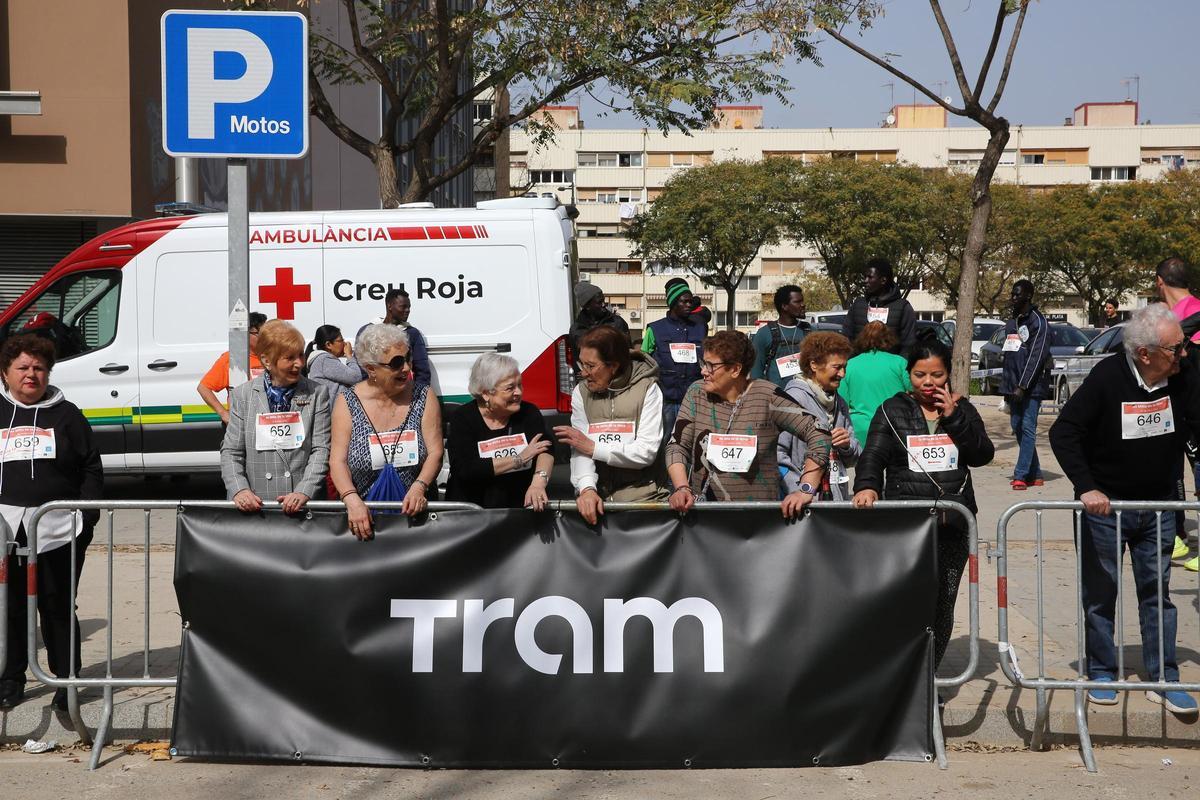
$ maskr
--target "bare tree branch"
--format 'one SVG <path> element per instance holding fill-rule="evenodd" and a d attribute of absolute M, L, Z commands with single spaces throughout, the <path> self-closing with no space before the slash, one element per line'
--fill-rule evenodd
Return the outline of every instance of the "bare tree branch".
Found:
<path fill-rule="evenodd" d="M 355 0 L 342 0 L 349 17 L 349 28 L 355 54 L 375 77 L 393 105 L 400 105 L 400 98 L 396 96 L 393 83 L 384 66 L 370 49 L 363 44 L 357 16 Z"/>
<path fill-rule="evenodd" d="M 997 18 L 987 52 L 982 63 L 974 91 L 971 98 L 975 103 L 979 102 L 999 41 L 1001 37 L 1006 16 L 1006 0 L 998 0 Z"/>
<path fill-rule="evenodd" d="M 930 5 L 945 43 L 952 65 L 965 105 L 969 108 L 973 103 L 971 91 L 948 24 L 941 9 L 939 0 L 930 0 Z"/>
<path fill-rule="evenodd" d="M 1029 0 L 1021 0 L 1021 5 L 1005 60 L 1002 72 L 993 97 L 987 107 L 988 114 L 994 113 L 1004 91 L 1025 17 L 1029 6 Z"/>
<path fill-rule="evenodd" d="M 849 48 L 886 70 L 915 88 L 951 113 L 960 116 L 967 116 L 966 110 L 951 105 L 918 81 L 909 76 L 886 61 L 878 57 L 854 43 L 838 32 L 830 28 L 820 28 L 826 33 Z"/>
<path fill-rule="evenodd" d="M 337 135 L 346 144 L 370 159 L 372 155 L 372 143 L 342 122 L 334 111 L 325 94 L 322 86 L 316 74 L 310 69 L 309 87 L 311 112 L 315 115 Z"/>

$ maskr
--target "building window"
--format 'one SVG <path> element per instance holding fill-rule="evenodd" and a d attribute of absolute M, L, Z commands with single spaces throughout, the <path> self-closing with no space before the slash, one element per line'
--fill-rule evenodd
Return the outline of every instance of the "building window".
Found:
<path fill-rule="evenodd" d="M 694 165 L 694 153 L 672 153 L 671 158 L 671 167 L 689 167 Z"/>
<path fill-rule="evenodd" d="M 1122 166 L 1120 167 L 1091 167 L 1091 181 L 1128 181 L 1136 179 L 1136 167 L 1131 167 Z"/>
<path fill-rule="evenodd" d="M 753 326 L 757 319 L 757 312 L 747 311 L 735 311 L 735 323 L 737 327 L 746 327 Z M 716 325 L 719 329 L 727 325 L 727 311 L 717 311 L 715 315 Z"/>
<path fill-rule="evenodd" d="M 631 188 L 629 189 L 621 189 L 617 190 L 617 197 L 616 202 L 623 203 L 641 203 L 643 199 L 642 189 L 639 188 L 635 189 Z"/>
<path fill-rule="evenodd" d="M 618 263 L 616 259 L 588 260 L 581 259 L 579 262 L 579 268 L 580 272 L 596 273 L 614 273 L 618 271 Z"/>
<path fill-rule="evenodd" d="M 1045 154 L 1041 153 L 1034 153 L 1032 154 L 1022 154 L 1022 159 L 1021 163 L 1024 165 L 1043 165 L 1045 162 Z"/>
<path fill-rule="evenodd" d="M 743 277 L 738 287 L 739 290 L 743 290 L 758 291 L 760 287 L 760 280 L 759 276 L 750 276 L 748 275 Z"/>
<path fill-rule="evenodd" d="M 616 190 L 596 190 L 596 203 L 616 203 L 618 194 Z"/>
<path fill-rule="evenodd" d="M 619 162 L 619 166 L 624 167 L 641 167 L 643 164 L 643 154 L 640 152 L 633 152 L 629 153 L 622 153 L 618 154 Z"/>
<path fill-rule="evenodd" d="M 924 311 L 917 313 L 917 318 L 921 320 L 932 321 L 940 323 L 944 320 L 945 311 Z"/>
<path fill-rule="evenodd" d="M 529 170 L 530 184 L 555 184 L 572 183 L 574 180 L 574 170 L 548 169 L 540 170 Z"/>
<path fill-rule="evenodd" d="M 493 115 L 493 108 L 491 102 L 475 102 L 473 105 L 473 117 L 474 121 L 479 122 L 490 120 Z"/>
<path fill-rule="evenodd" d="M 641 273 L 642 270 L 640 261 L 636 260 L 619 260 L 617 263 L 617 273 Z"/>

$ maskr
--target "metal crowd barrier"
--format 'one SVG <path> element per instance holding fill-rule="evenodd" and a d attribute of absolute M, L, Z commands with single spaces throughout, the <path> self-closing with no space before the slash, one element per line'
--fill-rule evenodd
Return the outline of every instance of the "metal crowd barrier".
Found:
<path fill-rule="evenodd" d="M 965 505 L 955 502 L 904 501 L 880 501 L 876 502 L 871 510 L 859 510 L 858 513 L 917 508 L 927 510 L 931 513 L 952 512 L 961 517 L 966 524 L 969 542 L 968 573 L 969 649 L 968 663 L 960 673 L 951 677 L 936 677 L 932 711 L 933 736 L 937 763 L 942 770 L 948 768 L 943 731 L 938 706 L 936 688 L 960 687 L 973 677 L 977 671 L 979 655 L 979 599 L 978 530 L 976 518 Z M 741 511 L 749 509 L 771 509 L 779 511 L 779 502 L 759 501 L 755 502 L 711 502 L 697 503 L 693 510 L 710 511 Z M 670 505 L 663 503 L 615 503 L 605 502 L 605 512 L 637 510 L 670 510 Z M 568 501 L 552 501 L 547 506 L 559 513 L 576 510 L 575 502 Z M 848 501 L 815 503 L 821 508 L 851 509 L 855 507 Z M 806 507 L 806 516 L 813 506 Z"/>
<path fill-rule="evenodd" d="M 177 686 L 177 678 L 150 676 L 150 559 L 151 545 L 150 512 L 156 510 L 182 510 L 186 508 L 235 509 L 231 501 L 177 501 L 102 500 L 98 501 L 54 501 L 38 508 L 31 519 L 28 532 L 28 547 L 15 552 L 27 556 L 27 646 L 29 667 L 35 679 L 47 686 L 67 689 L 69 714 L 73 727 L 85 745 L 92 744 L 89 770 L 97 769 L 112 721 L 115 689 Z M 70 625 L 69 644 L 71 668 L 68 678 L 56 678 L 42 669 L 37 657 L 37 526 L 43 515 L 54 510 L 93 510 L 105 512 L 107 535 L 103 545 L 106 555 L 105 659 L 103 677 L 81 678 L 75 673 L 74 656 L 78 648 L 74 625 Z M 118 511 L 143 511 L 144 587 L 142 669 L 140 676 L 124 677 L 113 675 L 114 581 L 114 513 Z M 934 678 L 936 688 L 959 687 L 973 677 L 978 666 L 979 644 L 978 531 L 975 517 L 967 508 L 955 502 L 878 501 L 874 511 L 920 508 L 932 513 L 949 512 L 959 515 L 965 521 L 969 538 L 969 656 L 967 665 L 958 675 Z M 103 705 L 95 736 L 91 735 L 81 716 L 78 695 L 79 688 L 102 688 Z M 941 769 L 947 767 L 944 739 L 935 691 L 931 711 L 936 758 Z M 4 613 L 7 594 L 5 560 L 0 563 L 0 670 L 4 665 L 7 619 Z M 701 503 L 696 507 L 703 511 L 740 511 L 756 508 L 779 509 L 779 502 L 750 502 L 742 503 Z M 605 511 L 670 510 L 666 503 L 605 503 Z M 429 503 L 429 513 L 452 510 L 482 510 L 471 503 Z M 310 501 L 307 510 L 344 512 L 344 505 L 337 501 Z M 77 562 L 76 541 L 71 541 L 71 597 L 77 594 L 75 571 Z M 572 501 L 552 501 L 547 507 L 558 513 L 576 511 Z M 379 510 L 400 509 L 401 502 L 371 502 L 368 507 Z M 853 508 L 850 502 L 821 502 L 823 508 Z M 265 509 L 278 509 L 279 503 L 263 503 Z"/>
<path fill-rule="evenodd" d="M 1089 679 L 1087 675 L 1085 613 L 1082 600 L 1082 555 L 1079 545 L 1082 529 L 1083 503 L 1076 501 L 1029 501 L 1015 504 L 1006 510 L 998 520 L 996 546 L 999 661 L 1002 670 L 1012 684 L 1035 692 L 1037 708 L 1030 744 L 1032 750 L 1041 750 L 1047 730 L 1049 707 L 1047 691 L 1058 689 L 1074 691 L 1075 717 L 1082 758 L 1088 772 L 1097 772 L 1087 719 L 1088 691 L 1095 688 L 1117 691 L 1200 691 L 1200 683 L 1168 682 L 1161 680 L 1164 665 L 1162 555 L 1162 513 L 1200 511 L 1199 502 L 1179 502 L 1112 501 L 1111 506 L 1116 515 L 1118 574 L 1114 627 L 1118 680 L 1101 682 Z M 1159 681 L 1125 680 L 1124 642 L 1124 597 L 1122 568 L 1125 561 L 1121 540 L 1121 513 L 1127 511 L 1155 511 L 1158 560 L 1157 592 Z M 1043 511 L 1072 510 L 1075 550 L 1077 653 L 1078 676 L 1072 679 L 1051 678 L 1047 674 L 1045 647 L 1045 596 L 1043 580 L 1043 554 L 1044 550 Z M 1035 513 L 1036 599 L 1038 650 L 1036 678 L 1022 673 L 1016 651 L 1009 639 L 1008 620 L 1007 530 L 1010 521 L 1018 512 L 1031 510 Z"/>
<path fill-rule="evenodd" d="M 85 745 L 93 744 L 89 768 L 94 771 L 98 767 L 104 744 L 108 738 L 114 708 L 114 690 L 119 688 L 176 687 L 177 678 L 150 677 L 150 512 L 154 510 L 174 510 L 178 513 L 185 508 L 234 509 L 232 501 L 165 500 L 161 501 L 113 500 L 87 501 L 74 500 L 46 503 L 34 512 L 27 531 L 28 547 L 17 552 L 27 556 L 27 643 L 29 668 L 35 679 L 47 686 L 68 689 L 68 711 L 73 727 Z M 57 678 L 44 671 L 37 659 L 37 583 L 36 579 L 38 523 L 45 514 L 54 510 L 92 510 L 107 512 L 106 566 L 107 603 L 105 613 L 106 646 L 103 678 L 81 678 L 76 673 L 73 660 L 79 644 L 76 640 L 74 624 L 70 625 L 69 646 L 71 669 L 68 678 Z M 114 515 L 115 511 L 142 511 L 144 524 L 144 616 L 142 675 L 135 677 L 121 677 L 113 675 L 114 583 Z M 78 688 L 103 688 L 103 704 L 100 719 L 94 738 L 80 716 Z M 474 504 L 437 502 L 428 504 L 429 514 L 451 510 L 482 510 Z M 306 507 L 309 511 L 345 511 L 345 505 L 338 501 L 310 501 Z M 71 541 L 71 596 L 76 597 L 77 541 Z M 368 502 L 368 507 L 374 510 L 401 509 L 401 502 Z M 0 649 L 7 638 L 7 617 L 0 613 Z M 264 509 L 279 509 L 277 502 L 263 502 Z M 7 598 L 4 590 L 0 598 Z"/>

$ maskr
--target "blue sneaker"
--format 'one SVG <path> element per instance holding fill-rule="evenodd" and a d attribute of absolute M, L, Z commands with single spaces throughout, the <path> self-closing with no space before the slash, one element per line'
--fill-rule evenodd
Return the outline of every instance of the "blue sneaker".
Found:
<path fill-rule="evenodd" d="M 1177 690 L 1170 690 L 1165 692 L 1149 691 L 1145 694 L 1151 702 L 1164 705 L 1168 710 L 1176 714 L 1183 715 L 1196 714 L 1198 710 L 1197 702 L 1192 696 L 1185 692 Z"/>
<path fill-rule="evenodd" d="M 1114 705 L 1118 704 L 1117 691 L 1109 689 L 1093 688 L 1088 691 L 1088 698 L 1090 702 L 1099 705 Z M 1098 682 L 1112 682 L 1112 677 L 1096 677 L 1091 679 Z"/>

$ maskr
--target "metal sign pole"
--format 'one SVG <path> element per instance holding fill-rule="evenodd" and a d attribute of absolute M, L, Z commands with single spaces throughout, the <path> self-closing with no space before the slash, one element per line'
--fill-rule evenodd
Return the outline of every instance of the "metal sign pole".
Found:
<path fill-rule="evenodd" d="M 249 294 L 249 244 L 247 166 L 247 159 L 229 159 L 227 163 L 228 220 L 228 300 L 230 310 L 228 320 L 229 348 L 229 381 L 231 386 L 237 386 L 245 382 L 249 376 L 248 302 Z"/>

